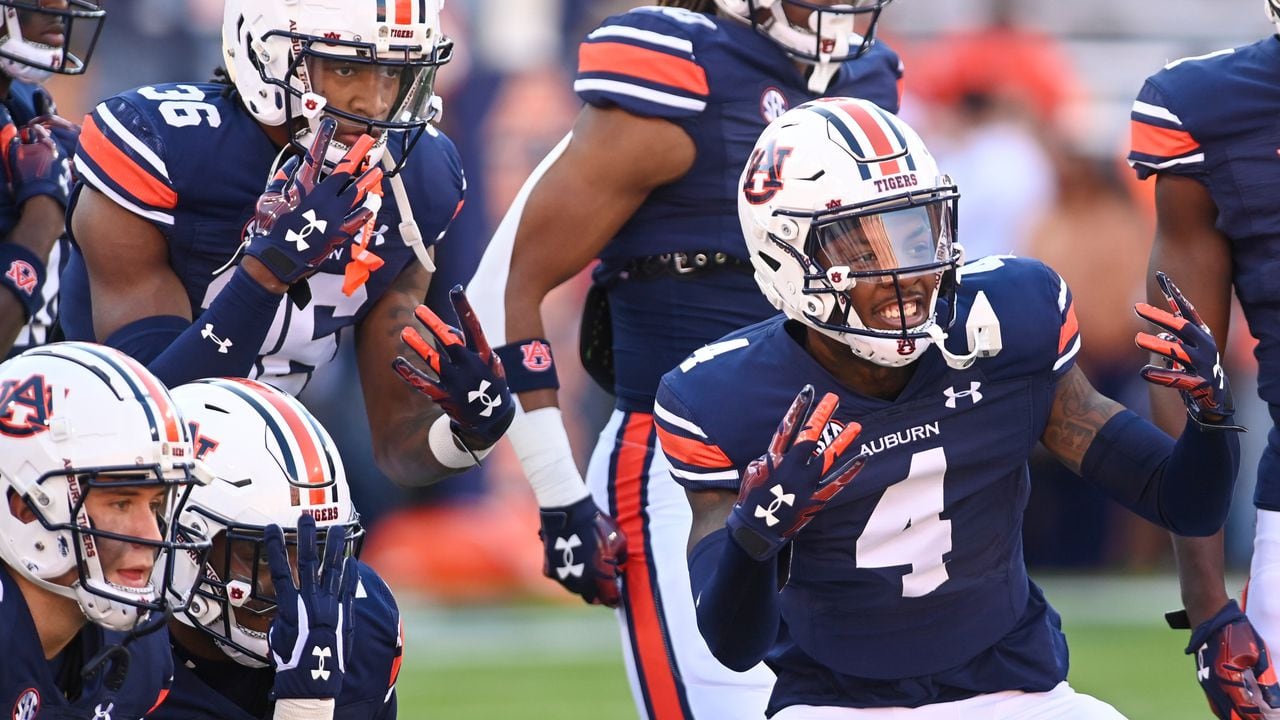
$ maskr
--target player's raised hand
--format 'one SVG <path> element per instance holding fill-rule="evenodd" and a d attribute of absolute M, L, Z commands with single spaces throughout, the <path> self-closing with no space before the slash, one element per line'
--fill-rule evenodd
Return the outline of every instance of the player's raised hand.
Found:
<path fill-rule="evenodd" d="M 324 157 L 336 129 L 336 122 L 324 117 L 304 158 L 293 157 L 281 167 L 257 202 L 255 213 L 248 226 L 245 253 L 260 260 L 282 284 L 291 285 L 312 274 L 334 249 L 352 238 L 376 211 L 365 199 L 373 197 L 368 192 L 382 182 L 382 170 L 376 166 L 359 172 L 373 140 L 367 136 L 361 137 L 332 172 L 324 174 Z"/>
<path fill-rule="evenodd" d="M 15 204 L 20 207 L 29 199 L 41 195 L 49 197 L 66 207 L 71 185 L 71 173 L 68 155 L 54 139 L 49 130 L 43 125 L 33 122 L 19 128 L 4 151 L 5 167 L 12 190 Z"/>
<path fill-rule="evenodd" d="M 1165 331 L 1158 334 L 1138 333 L 1135 340 L 1138 346 L 1165 358 L 1165 366 L 1147 365 L 1139 372 L 1144 379 L 1155 384 L 1175 388 L 1181 392 L 1190 415 L 1202 428 L 1222 430 L 1245 430 L 1240 426 L 1231 424 L 1234 407 L 1229 383 L 1222 368 L 1215 340 L 1195 309 L 1173 282 L 1163 272 L 1157 272 L 1157 281 L 1169 304 L 1169 311 L 1141 303 L 1134 305 L 1137 314 Z"/>
<path fill-rule="evenodd" d="M 473 454 L 491 447 L 509 427 L 516 413 L 500 359 L 491 349 L 475 314 L 461 286 L 457 284 L 450 292 L 450 301 L 459 319 L 461 330 L 448 325 L 426 306 L 418 306 L 414 314 L 435 340 L 434 345 L 426 340 L 416 328 L 409 326 L 402 329 L 401 338 L 427 365 L 431 372 L 425 372 L 401 356 L 393 360 L 393 369 L 405 382 L 434 401 L 450 417 L 450 428 L 459 442 Z"/>
<path fill-rule="evenodd" d="M 265 539 L 267 557 L 277 602 L 276 615 L 271 624 L 268 637 L 275 673 L 272 698 L 336 698 L 341 689 L 345 673 L 346 655 L 350 650 L 352 607 L 359 573 L 355 557 L 344 557 L 345 528 L 333 525 L 327 531 L 323 561 L 318 556 L 315 520 L 305 512 L 298 520 L 298 582 L 295 586 L 281 528 L 275 524 L 267 527 Z"/>
<path fill-rule="evenodd" d="M 540 508 L 540 537 L 544 546 L 544 574 L 583 599 L 587 603 L 618 607 L 622 596 L 622 571 L 627 558 L 627 538 L 613 519 L 599 510 L 590 496 L 568 506 L 557 508 Z"/>
<path fill-rule="evenodd" d="M 844 489 L 865 464 L 866 455 L 848 453 L 862 429 L 858 423 L 848 422 L 823 448 L 818 444 L 839 403 L 834 393 L 827 393 L 814 405 L 815 390 L 807 384 L 797 396 L 783 418 L 765 454 L 750 463 L 744 474 L 737 501 L 727 521 L 731 533 L 742 548 L 759 561 L 772 557 L 804 527 L 828 502 Z"/>
<path fill-rule="evenodd" d="M 1266 646 L 1234 599 L 1221 609 L 1214 617 L 1198 626 L 1193 633 L 1187 652 L 1195 656 L 1198 681 L 1204 691 L 1214 715 L 1221 720 L 1280 719 L 1280 686 Z"/>

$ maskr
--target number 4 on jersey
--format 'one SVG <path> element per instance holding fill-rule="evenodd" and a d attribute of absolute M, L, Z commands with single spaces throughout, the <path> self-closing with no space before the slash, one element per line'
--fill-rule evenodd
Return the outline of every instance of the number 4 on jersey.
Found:
<path fill-rule="evenodd" d="M 864 568 L 880 568 L 909 566 L 910 570 L 902 579 L 904 597 L 921 597 L 935 590 L 949 578 L 944 559 L 952 549 L 951 522 L 940 517 L 944 507 L 944 480 L 947 464 L 943 448 L 939 447 L 913 454 L 908 478 L 888 486 L 880 498 L 856 544 L 857 566 Z"/>

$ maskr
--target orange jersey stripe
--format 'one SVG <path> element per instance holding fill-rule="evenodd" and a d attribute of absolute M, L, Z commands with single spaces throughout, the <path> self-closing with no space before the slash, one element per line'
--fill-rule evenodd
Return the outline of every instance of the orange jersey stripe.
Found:
<path fill-rule="evenodd" d="M 108 140 L 98 127 L 91 116 L 87 116 L 79 140 L 81 150 L 108 173 L 115 182 L 125 188 L 143 203 L 150 206 L 171 209 L 175 208 L 177 203 L 177 193 L 151 174 Z"/>
<path fill-rule="evenodd" d="M 388 689 L 396 685 L 402 664 L 404 643 L 403 621 L 401 620 L 399 624 L 399 639 L 397 645 L 397 651 L 392 663 L 389 680 Z"/>
<path fill-rule="evenodd" d="M 1133 152 L 1160 157 L 1174 157 L 1186 154 L 1200 148 L 1199 144 L 1189 132 L 1156 126 L 1136 120 L 1131 120 L 1131 148 Z"/>
<path fill-rule="evenodd" d="M 18 134 L 17 129 L 14 124 L 11 122 L 0 128 L 0 154 L 7 164 L 9 156 L 9 149 L 10 143 Z"/>
<path fill-rule="evenodd" d="M 717 446 L 707 444 L 697 440 L 692 440 L 672 433 L 656 425 L 663 451 L 679 462 L 700 467 L 716 469 L 724 469 L 733 465 L 725 453 Z"/>
<path fill-rule="evenodd" d="M 255 382 L 237 378 L 235 381 L 245 385 L 274 408 L 285 421 L 299 446 L 305 466 L 304 470 L 307 482 L 312 485 L 322 485 L 326 482 L 320 449 L 316 447 L 313 436 L 309 433 L 305 421 L 285 400 L 275 393 L 261 390 Z M 309 499 L 312 504 L 322 504 L 326 503 L 325 490 L 322 486 L 309 490 Z"/>
<path fill-rule="evenodd" d="M 147 711 L 147 715 L 149 715 L 161 706 L 165 701 L 170 692 L 170 688 L 162 688 L 154 705 Z"/>
<path fill-rule="evenodd" d="M 602 42 L 581 44 L 579 52 L 579 73 L 600 72 L 616 73 L 666 85 L 703 96 L 710 93 L 705 71 L 694 62 L 656 51 L 616 42 Z"/>
<path fill-rule="evenodd" d="M 1078 333 L 1078 323 L 1073 303 L 1068 307 L 1066 317 L 1062 326 L 1060 334 L 1058 352 L 1061 353 L 1067 348 L 1072 339 Z"/>
<path fill-rule="evenodd" d="M 646 549 L 644 520 L 642 516 L 645 463 L 653 420 L 651 414 L 633 413 L 628 416 L 621 443 L 617 449 L 616 475 L 614 480 L 617 509 L 617 521 L 628 538 L 628 559 L 625 571 L 626 606 L 629 610 L 633 627 L 637 670 L 651 705 L 651 720 L 683 720 L 685 716 L 665 640 L 661 619 L 655 602 Z"/>

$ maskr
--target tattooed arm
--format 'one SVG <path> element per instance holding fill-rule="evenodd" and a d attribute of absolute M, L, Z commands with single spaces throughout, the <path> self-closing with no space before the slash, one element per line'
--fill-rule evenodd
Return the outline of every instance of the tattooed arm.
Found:
<path fill-rule="evenodd" d="M 1068 372 L 1058 383 L 1048 425 L 1041 439 L 1046 448 L 1074 473 L 1081 474 L 1085 455 L 1101 428 L 1114 416 L 1124 410 L 1123 406 L 1097 392 L 1078 365 Z"/>
<path fill-rule="evenodd" d="M 425 298 L 432 276 L 417 262 L 409 264 L 360 324 L 357 330 L 357 358 L 371 432 L 375 460 L 379 468 L 400 486 L 420 486 L 430 484 L 459 471 L 441 466 L 429 447 L 428 432 L 433 422 L 443 411 L 423 395 L 409 388 L 392 369 L 392 362 L 398 356 L 415 357 L 400 338 L 402 328 L 416 324 L 414 310 Z"/>
<path fill-rule="evenodd" d="M 1074 368 L 1058 383 L 1048 424 L 1040 440 L 1061 462 L 1098 486 L 1135 513 L 1179 535 L 1205 536 L 1215 533 L 1224 523 L 1239 460 L 1239 447 L 1236 433 L 1205 430 L 1190 420 L 1176 443 L 1151 423 L 1096 392 L 1079 368 Z"/>

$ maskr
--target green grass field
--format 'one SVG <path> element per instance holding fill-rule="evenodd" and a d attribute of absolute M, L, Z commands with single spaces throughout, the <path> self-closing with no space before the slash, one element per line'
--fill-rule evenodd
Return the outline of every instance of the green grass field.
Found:
<path fill-rule="evenodd" d="M 399 685 L 401 717 L 458 720 L 622 720 L 636 717 L 619 654 L 617 628 L 610 613 L 587 607 L 530 607 L 445 610 L 406 603 L 407 654 Z M 1168 578 L 1040 577 L 1050 600 L 1062 614 L 1072 653 L 1071 683 L 1078 689 L 1108 701 L 1132 720 L 1203 720 L 1211 716 L 1195 682 L 1192 661 L 1182 653 L 1187 634 L 1163 627 L 1162 613 L 1178 604 L 1176 585 Z"/>

